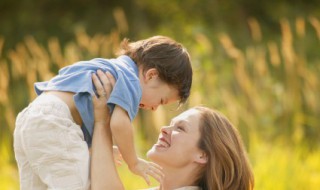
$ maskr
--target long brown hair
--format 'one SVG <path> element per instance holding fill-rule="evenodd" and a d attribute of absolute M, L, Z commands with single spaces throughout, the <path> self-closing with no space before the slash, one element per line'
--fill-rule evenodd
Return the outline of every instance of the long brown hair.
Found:
<path fill-rule="evenodd" d="M 199 111 L 201 115 L 200 122 L 200 132 L 201 136 L 199 142 L 199 148 L 205 152 L 208 160 L 205 167 L 204 167 L 198 183 L 202 188 L 204 190 L 248 190 L 253 189 L 254 183 L 254 179 L 252 170 L 248 160 L 247 154 L 240 136 L 238 132 L 223 114 L 211 109 L 204 107 L 195 107 L 195 109 Z"/>
<path fill-rule="evenodd" d="M 124 39 L 121 44 L 121 49 L 117 55 L 126 55 L 130 57 L 138 66 L 142 66 L 143 72 L 151 68 L 155 68 L 159 72 L 159 76 L 161 80 L 174 87 L 178 90 L 180 98 L 180 104 L 184 103 L 188 99 L 190 92 L 192 81 L 192 70 L 190 56 L 185 47 L 181 44 L 168 37 L 164 36 L 155 36 L 134 42 L 129 42 L 129 39 Z"/>

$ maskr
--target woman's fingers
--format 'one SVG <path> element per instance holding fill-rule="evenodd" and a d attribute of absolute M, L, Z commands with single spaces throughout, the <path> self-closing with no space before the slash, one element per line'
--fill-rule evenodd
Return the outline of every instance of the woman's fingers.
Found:
<path fill-rule="evenodd" d="M 92 78 L 95 88 L 96 86 L 98 96 L 100 97 L 102 96 L 106 96 L 106 93 L 101 82 L 100 81 L 98 77 L 95 73 L 92 74 Z"/>
<path fill-rule="evenodd" d="M 102 85 L 102 92 L 101 96 L 106 96 L 107 98 L 107 100 L 110 95 L 115 82 L 115 81 L 112 75 L 108 72 L 104 73 L 100 70 L 98 70 L 97 73 L 98 76 L 101 81 Z M 101 93 L 100 89 L 98 90 L 97 88 L 98 93 Z"/>
<path fill-rule="evenodd" d="M 100 97 L 98 98 L 108 99 L 112 91 L 114 85 L 116 81 L 115 80 L 115 79 L 110 72 L 103 73 L 101 70 L 97 70 L 97 71 L 96 75 L 95 73 L 92 74 L 92 78 L 94 85 L 96 87 L 97 95 Z"/>
<path fill-rule="evenodd" d="M 115 78 L 113 76 L 110 72 L 106 72 L 106 76 L 108 77 L 109 81 L 110 82 L 112 87 L 114 87 L 114 86 L 116 82 Z"/>

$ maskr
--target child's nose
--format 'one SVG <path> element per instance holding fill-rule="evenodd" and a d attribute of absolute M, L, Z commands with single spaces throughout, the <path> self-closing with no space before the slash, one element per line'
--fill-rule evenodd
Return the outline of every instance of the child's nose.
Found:
<path fill-rule="evenodd" d="M 156 111 L 158 107 L 159 106 L 152 106 L 151 109 L 152 111 Z"/>

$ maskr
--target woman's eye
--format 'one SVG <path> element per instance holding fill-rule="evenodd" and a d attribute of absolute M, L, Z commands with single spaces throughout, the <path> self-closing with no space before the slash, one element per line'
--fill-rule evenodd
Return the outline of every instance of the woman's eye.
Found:
<path fill-rule="evenodd" d="M 178 125 L 177 130 L 182 131 L 184 131 L 184 128 L 179 126 Z"/>

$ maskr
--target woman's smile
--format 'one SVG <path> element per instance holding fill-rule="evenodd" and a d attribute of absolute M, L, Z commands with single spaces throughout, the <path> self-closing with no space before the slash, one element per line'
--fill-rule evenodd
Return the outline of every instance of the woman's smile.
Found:
<path fill-rule="evenodd" d="M 157 140 L 159 141 L 155 144 L 156 147 L 161 148 L 169 148 L 171 145 L 168 140 L 163 137 L 161 137 Z"/>

